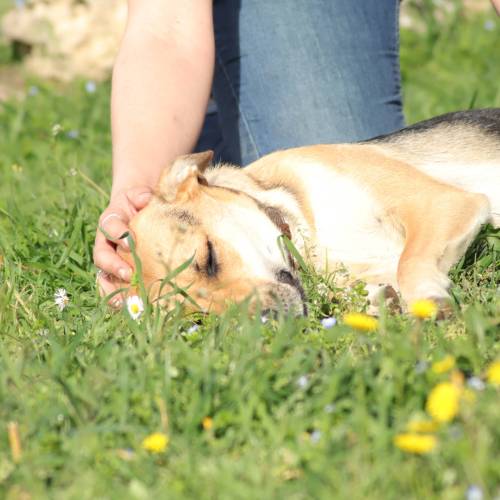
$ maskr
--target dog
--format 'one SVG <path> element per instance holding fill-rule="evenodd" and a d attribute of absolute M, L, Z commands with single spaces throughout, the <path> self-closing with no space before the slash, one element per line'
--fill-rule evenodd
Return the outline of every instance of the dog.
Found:
<path fill-rule="evenodd" d="M 358 280 L 365 281 L 370 302 L 376 306 L 381 297 L 401 298 L 403 308 L 417 299 L 433 299 L 445 310 L 450 301 L 448 270 L 459 260 L 484 223 L 500 226 L 500 108 L 449 113 L 367 141 L 351 144 L 305 146 L 270 153 L 243 169 L 228 165 L 211 166 L 212 151 L 181 156 L 163 172 L 150 203 L 133 218 L 130 224 L 137 254 L 142 264 L 142 277 L 152 300 L 183 300 L 189 310 L 222 312 L 232 302 L 248 301 L 264 310 L 282 310 L 297 315 L 306 314 L 306 298 L 291 256 L 284 248 L 282 235 L 288 237 L 306 262 L 320 273 L 331 273 L 341 268 L 347 269 L 348 274 L 339 285 L 347 286 Z M 133 266 L 132 254 L 121 251 L 122 257 Z M 163 278 L 172 272 L 177 275 L 174 280 Z"/>

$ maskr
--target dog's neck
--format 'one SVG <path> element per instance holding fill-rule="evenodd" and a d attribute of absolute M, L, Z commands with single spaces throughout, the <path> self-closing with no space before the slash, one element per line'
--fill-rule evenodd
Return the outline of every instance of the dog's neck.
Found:
<path fill-rule="evenodd" d="M 293 190 L 281 182 L 274 184 L 265 184 L 244 168 L 223 165 L 206 170 L 205 175 L 209 185 L 218 186 L 240 192 L 254 199 L 268 216 L 283 233 L 294 242 L 301 254 L 311 237 L 313 230 L 308 223 L 302 212 L 300 204 Z"/>

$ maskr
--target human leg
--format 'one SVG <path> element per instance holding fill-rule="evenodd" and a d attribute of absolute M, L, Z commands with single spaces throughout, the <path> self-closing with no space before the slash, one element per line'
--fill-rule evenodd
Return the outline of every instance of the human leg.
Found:
<path fill-rule="evenodd" d="M 270 2 L 259 0 L 216 0 L 214 4 L 214 21 L 216 41 L 216 64 L 213 92 L 217 105 L 218 121 L 224 145 L 221 155 L 224 159 L 244 165 L 271 151 L 305 144 L 351 142 L 390 132 L 404 126 L 400 93 L 398 19 L 399 0 L 370 0 L 359 2 L 348 0 L 276 0 Z"/>

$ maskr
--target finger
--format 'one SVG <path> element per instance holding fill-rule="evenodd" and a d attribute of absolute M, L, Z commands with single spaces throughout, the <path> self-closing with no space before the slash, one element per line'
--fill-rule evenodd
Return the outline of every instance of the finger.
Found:
<path fill-rule="evenodd" d="M 129 219 L 120 211 L 115 211 L 111 212 L 104 212 L 100 219 L 99 228 L 106 238 L 110 238 L 114 243 L 119 245 L 126 250 L 130 249 L 127 238 L 122 238 L 123 235 L 128 232 L 128 226 L 126 222 Z"/>
<path fill-rule="evenodd" d="M 113 280 L 110 276 L 103 272 L 97 276 L 96 282 L 101 297 L 105 297 L 115 292 L 121 288 L 117 282 Z M 122 293 L 115 294 L 109 299 L 108 303 L 111 307 L 116 308 L 120 308 L 123 304 L 124 298 Z"/>
<path fill-rule="evenodd" d="M 114 247 L 105 237 L 101 232 L 98 232 L 96 236 L 93 255 L 94 262 L 97 267 L 105 272 L 114 276 L 126 282 L 130 282 L 133 273 L 132 269 L 124 260 L 119 257 Z"/>
<path fill-rule="evenodd" d="M 496 11 L 497 15 L 499 15 L 500 17 L 500 0 L 492 0 L 492 3 Z"/>
<path fill-rule="evenodd" d="M 129 201 L 133 206 L 136 210 L 140 210 L 146 206 L 149 202 L 152 196 L 152 192 L 149 188 L 140 187 L 131 189 L 127 193 L 127 197 Z"/>

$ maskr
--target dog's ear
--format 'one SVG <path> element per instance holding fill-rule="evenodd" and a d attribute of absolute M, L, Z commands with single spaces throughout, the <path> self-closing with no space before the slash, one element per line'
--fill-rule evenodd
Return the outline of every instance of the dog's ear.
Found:
<path fill-rule="evenodd" d="M 208 151 L 181 156 L 176 159 L 170 168 L 166 168 L 161 177 L 157 189 L 157 194 L 167 202 L 169 203 L 186 201 L 196 195 L 200 185 L 206 185 L 208 181 L 203 177 L 203 173 L 210 164 L 213 157 L 213 151 Z"/>

